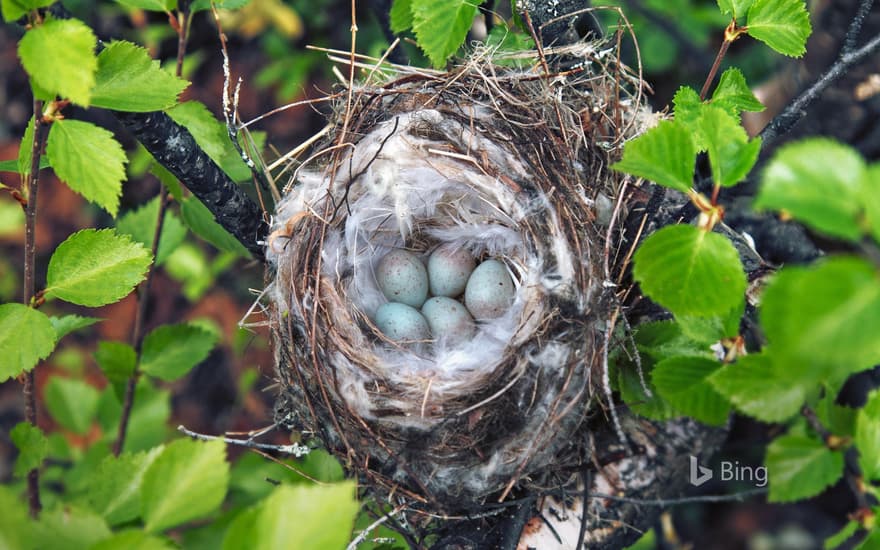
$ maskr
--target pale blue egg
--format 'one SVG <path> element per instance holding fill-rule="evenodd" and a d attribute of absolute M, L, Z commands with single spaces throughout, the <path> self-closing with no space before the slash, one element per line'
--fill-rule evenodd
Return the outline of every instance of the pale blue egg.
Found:
<path fill-rule="evenodd" d="M 468 280 L 476 265 L 475 259 L 466 249 L 460 248 L 456 250 L 450 244 L 439 246 L 430 256 L 427 263 L 427 271 L 429 279 L 430 292 L 432 296 L 438 296 L 455 297 L 461 295 L 464 291 Z"/>
<path fill-rule="evenodd" d="M 402 303 L 419 309 L 428 297 L 428 276 L 425 267 L 417 256 L 405 250 L 395 249 L 386 254 L 380 261 L 376 269 L 376 279 L 380 289 L 384 295 L 389 301 Z"/>
<path fill-rule="evenodd" d="M 384 304 L 377 309 L 374 322 L 381 332 L 390 339 L 398 342 L 409 341 L 420 341 L 429 339 L 431 335 L 428 323 L 424 316 L 416 309 L 408 305 L 395 302 L 390 302 Z"/>
<path fill-rule="evenodd" d="M 467 283 L 465 291 L 465 305 L 474 318 L 478 320 L 494 319 L 503 315 L 513 302 L 515 294 L 515 287 L 505 264 L 497 260 L 491 259 L 483 262 L 473 271 Z"/>
<path fill-rule="evenodd" d="M 443 296 L 428 298 L 421 310 L 435 339 L 446 338 L 451 342 L 460 342 L 469 338 L 475 333 L 476 328 L 473 317 L 463 305 L 454 299 Z"/>

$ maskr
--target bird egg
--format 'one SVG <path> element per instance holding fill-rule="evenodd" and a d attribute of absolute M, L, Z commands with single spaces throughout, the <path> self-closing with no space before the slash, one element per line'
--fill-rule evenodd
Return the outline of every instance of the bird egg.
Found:
<path fill-rule="evenodd" d="M 381 332 L 390 339 L 398 342 L 407 341 L 416 341 L 429 339 L 431 335 L 428 323 L 424 316 L 416 309 L 408 305 L 395 302 L 388 302 L 378 308 L 375 317 L 375 323 Z"/>
<path fill-rule="evenodd" d="M 380 261 L 375 272 L 378 285 L 385 297 L 392 302 L 397 302 L 418 308 L 425 302 L 428 292 L 428 276 L 425 267 L 417 256 L 405 250 L 395 249 L 386 254 Z"/>
<path fill-rule="evenodd" d="M 463 305 L 454 299 L 443 296 L 428 298 L 421 310 L 430 328 L 431 332 L 436 339 L 446 338 L 451 342 L 459 342 L 471 337 L 474 333 L 476 328 L 473 317 Z"/>
<path fill-rule="evenodd" d="M 465 305 L 475 319 L 480 320 L 494 319 L 503 315 L 513 302 L 515 293 L 515 287 L 505 264 L 497 260 L 490 259 L 483 262 L 475 269 L 468 280 L 465 291 Z"/>
<path fill-rule="evenodd" d="M 476 265 L 475 259 L 468 251 L 462 248 L 456 249 L 448 244 L 439 246 L 430 256 L 427 263 L 430 291 L 432 296 L 440 296 L 453 297 L 458 296 L 464 292 L 467 282 Z"/>

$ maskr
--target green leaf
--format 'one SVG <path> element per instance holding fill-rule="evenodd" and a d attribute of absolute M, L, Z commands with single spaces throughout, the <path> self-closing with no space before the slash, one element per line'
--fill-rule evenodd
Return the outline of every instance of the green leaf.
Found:
<path fill-rule="evenodd" d="M 143 244 L 146 249 L 152 250 L 153 241 L 158 218 L 159 202 L 160 198 L 158 196 L 137 209 L 125 213 L 117 222 L 117 231 L 122 234 L 130 235 L 134 240 Z M 169 255 L 182 243 L 186 236 L 187 229 L 180 220 L 173 212 L 165 210 L 163 225 L 156 257 L 156 265 L 162 265 Z"/>
<path fill-rule="evenodd" d="M 680 412 L 707 424 L 720 425 L 726 422 L 730 411 L 729 403 L 709 384 L 708 378 L 722 366 L 717 360 L 698 357 L 683 356 L 666 359 L 656 365 L 652 374 L 652 381 L 659 394 Z"/>
<path fill-rule="evenodd" d="M 832 257 L 821 260 L 810 267 L 786 267 L 771 280 L 763 295 L 760 313 L 761 324 L 773 351 L 773 356 L 789 375 L 805 381 L 842 381 L 848 374 L 869 368 L 880 362 L 880 275 L 870 263 L 856 257 Z"/>
<path fill-rule="evenodd" d="M 38 548 L 42 550 L 88 550 L 94 545 L 110 537 L 111 533 L 107 525 L 100 516 L 89 510 L 77 506 L 63 505 L 59 504 L 51 509 L 42 512 L 31 539 L 31 548 Z"/>
<path fill-rule="evenodd" d="M 183 189 L 176 177 L 160 164 L 157 162 L 153 162 L 150 168 L 150 172 L 159 179 L 172 197 L 179 203 L 183 200 Z"/>
<path fill-rule="evenodd" d="M 21 304 L 11 303 L 0 305 L 0 373 L 0 382 L 19 375 L 34 368 L 39 361 L 49 356 L 55 348 L 56 342 L 56 334 L 48 317 L 41 312 L 27 307 Z"/>
<path fill-rule="evenodd" d="M 187 101 L 167 110 L 167 114 L 176 122 L 186 128 L 206 154 L 234 180 L 239 181 L 250 178 L 250 171 L 241 159 L 229 138 L 225 124 L 217 120 L 204 104 L 196 101 Z"/>
<path fill-rule="evenodd" d="M 676 417 L 677 413 L 659 394 L 651 382 L 651 374 L 654 367 L 653 361 L 648 357 L 643 357 L 642 366 L 645 382 L 651 391 L 651 396 L 647 395 L 638 374 L 636 364 L 627 364 L 619 367 L 618 386 L 622 399 L 631 410 L 640 416 L 659 421 L 665 421 Z"/>
<path fill-rule="evenodd" d="M 223 549 L 242 548 L 241 543 L 255 550 L 297 550 L 305 548 L 343 548 L 351 538 L 353 526 L 359 507 L 355 497 L 355 482 L 347 481 L 331 485 L 317 486 L 280 486 L 257 508 L 246 512 L 232 524 L 223 545 Z M 296 522 L 290 521 L 291 516 L 297 518 Z"/>
<path fill-rule="evenodd" d="M 187 197 L 181 204 L 181 212 L 184 223 L 196 234 L 220 250 L 235 253 L 243 257 L 249 257 L 249 253 L 240 242 L 215 221 L 214 216 L 202 202 L 195 197 Z"/>
<path fill-rule="evenodd" d="M 31 172 L 34 134 L 34 117 L 31 116 L 19 147 L 18 164 L 17 170 L 23 182 Z"/>
<path fill-rule="evenodd" d="M 880 529 L 876 525 L 859 544 L 853 550 L 877 550 L 880 546 Z M 873 511 L 876 516 L 877 510 L 876 506 Z"/>
<path fill-rule="evenodd" d="M 672 321 L 655 321 L 638 325 L 634 338 L 639 351 L 656 361 L 678 356 L 699 356 L 711 358 L 714 356 L 709 347 L 700 343 L 695 342 L 684 334 L 680 323 Z"/>
<path fill-rule="evenodd" d="M 862 473 L 867 480 L 880 480 L 880 390 L 875 390 L 870 394 L 866 404 L 859 412 L 857 417 L 854 441 L 859 453 L 859 463 Z"/>
<path fill-rule="evenodd" d="M 169 433 L 168 423 L 171 414 L 170 391 L 158 389 L 148 380 L 142 380 L 136 385 L 134 403 L 123 452 L 135 452 L 149 449 L 162 443 L 168 439 Z M 102 431 L 107 434 L 117 434 L 122 407 L 120 400 L 115 396 L 112 388 L 107 388 L 102 392 L 99 404 L 98 418 Z"/>
<path fill-rule="evenodd" d="M 413 27 L 412 0 L 394 0 L 390 10 L 390 23 L 391 29 L 394 33 L 399 34 Z"/>
<path fill-rule="evenodd" d="M 112 386 L 120 403 L 123 401 L 128 381 L 134 373 L 137 362 L 136 351 L 129 345 L 121 342 L 101 341 L 98 345 L 95 355 L 96 362 Z"/>
<path fill-rule="evenodd" d="M 476 15 L 478 6 L 473 0 L 447 0 L 439 3 L 434 0 L 412 0 L 413 28 L 419 45 L 436 68 L 444 67 L 448 58 L 457 51 L 464 41 Z"/>
<path fill-rule="evenodd" d="M 873 163 L 868 168 L 866 172 L 862 187 L 861 200 L 864 210 L 865 222 L 868 226 L 868 230 L 876 242 L 880 245 L 880 163 Z"/>
<path fill-rule="evenodd" d="M 739 358 L 736 363 L 724 366 L 710 377 L 709 381 L 716 390 L 735 405 L 737 409 L 764 422 L 781 422 L 798 413 L 806 398 L 806 389 L 789 376 L 775 368 L 770 358 L 762 353 Z"/>
<path fill-rule="evenodd" d="M 213 5 L 219 9 L 231 10 L 235 10 L 249 4 L 250 0 L 214 0 Z M 205 10 L 211 9 L 211 0 L 195 0 L 191 6 L 192 13 Z"/>
<path fill-rule="evenodd" d="M 742 300 L 726 314 L 722 315 L 705 317 L 701 316 L 681 315 L 676 316 L 676 320 L 683 334 L 695 343 L 703 344 L 707 350 L 714 344 L 725 338 L 731 338 L 738 335 L 740 325 L 745 308 L 745 296 Z"/>
<path fill-rule="evenodd" d="M 119 4 L 133 8 L 137 8 L 150 11 L 169 12 L 177 8 L 177 0 L 115 0 Z"/>
<path fill-rule="evenodd" d="M 712 106 L 707 106 L 702 109 L 700 120 L 701 134 L 705 140 L 704 144 L 708 153 L 714 183 L 726 187 L 735 185 L 744 179 L 753 167 L 757 160 L 761 145 L 760 137 L 750 141 L 744 129 L 735 118 L 721 108 Z"/>
<path fill-rule="evenodd" d="M 98 67 L 96 75 L 96 82 L 92 97 L 92 105 L 118 111 L 137 112 L 145 112 L 163 110 L 176 104 L 179 94 L 188 86 L 188 82 L 162 69 L 157 61 L 151 59 L 147 50 L 132 43 L 124 41 L 114 41 L 109 43 L 98 56 Z"/>
<path fill-rule="evenodd" d="M 749 35 L 762 42 L 783 55 L 794 57 L 801 57 L 804 53 L 807 39 L 811 33 L 811 27 L 809 17 L 805 7 L 804 0 L 755 0 L 748 12 L 747 25 L 747 31 Z"/>
<path fill-rule="evenodd" d="M 0 10 L 5 21 L 9 23 L 13 23 L 18 19 L 33 10 L 40 8 L 49 6 L 55 2 L 52 0 L 3 0 L 0 4 Z"/>
<path fill-rule="evenodd" d="M 635 175 L 653 181 L 658 184 L 687 193 L 691 189 L 697 150 L 690 133 L 684 126 L 673 121 L 663 120 L 655 127 L 626 144 L 622 160 L 610 166 L 615 170 Z"/>
<path fill-rule="evenodd" d="M 850 537 L 856 533 L 860 526 L 858 522 L 854 521 L 850 521 L 835 534 L 827 538 L 824 542 L 823 549 L 828 550 L 832 550 L 837 548 L 847 541 Z"/>
<path fill-rule="evenodd" d="M 221 441 L 204 442 L 180 439 L 169 444 L 147 470 L 144 476 L 141 501 L 145 530 L 149 532 L 157 532 L 207 515 L 219 508 L 226 494 L 229 477 L 229 465 L 225 458 L 225 444 Z M 302 526 L 298 517 L 297 525 Z"/>
<path fill-rule="evenodd" d="M 106 456 L 96 470 L 93 483 L 89 485 L 88 501 L 93 510 L 102 515 L 109 525 L 114 526 L 129 522 L 141 516 L 141 495 L 143 482 L 146 471 L 163 451 L 163 446 L 152 448 L 149 452 L 123 453 L 118 456 Z"/>
<path fill-rule="evenodd" d="M 114 217 L 118 210 L 127 159 L 120 143 L 114 138 L 112 133 L 89 122 L 65 119 L 54 122 L 50 128 L 47 144 L 47 154 L 54 170 L 59 178 L 75 191 L 91 202 L 95 203 Z"/>
<path fill-rule="evenodd" d="M 141 370 L 145 373 L 169 381 L 180 378 L 196 365 L 206 358 L 216 343 L 217 335 L 211 332 L 190 324 L 162 325 L 147 335 L 144 340 L 141 361 Z"/>
<path fill-rule="evenodd" d="M 701 100 L 697 91 L 690 87 L 683 86 L 678 89 L 673 98 L 674 111 L 675 121 L 686 128 L 693 131 L 697 131 L 701 111 L 704 104 Z M 703 140 L 698 140 L 701 145 Z"/>
<path fill-rule="evenodd" d="M 101 318 L 91 317 L 85 317 L 71 314 L 60 317 L 50 316 L 50 321 L 56 333 L 56 340 L 59 340 L 71 332 L 91 326 L 101 321 Z"/>
<path fill-rule="evenodd" d="M 864 162 L 858 153 L 850 147 L 826 138 L 811 138 L 786 145 L 780 148 L 763 171 L 761 187 L 755 202 L 755 208 L 782 210 L 812 228 L 832 236 L 855 241 L 863 234 L 858 219 L 862 201 L 861 197 L 866 168 Z"/>
<path fill-rule="evenodd" d="M 707 316 L 728 314 L 741 300 L 746 287 L 746 278 L 737 252 L 729 240 L 719 234 L 705 231 L 690 225 L 675 225 L 665 227 L 651 235 L 644 241 L 634 255 L 634 276 L 643 290 L 650 298 L 677 315 L 698 315 Z"/>
<path fill-rule="evenodd" d="M 733 18 L 741 21 L 747 12 L 749 8 L 755 0 L 718 0 L 718 5 L 723 14 L 731 14 Z"/>
<path fill-rule="evenodd" d="M 118 301 L 129 293 L 143 279 L 151 261 L 150 253 L 140 243 L 133 243 L 128 236 L 120 235 L 111 229 L 100 230 L 86 229 L 73 234 L 60 244 L 50 259 L 47 275 L 46 298 L 57 298 L 80 305 L 95 307 Z"/>
<path fill-rule="evenodd" d="M 760 112 L 766 108 L 755 96 L 747 84 L 742 72 L 738 68 L 730 67 L 722 75 L 711 99 L 711 104 L 723 109 L 737 118 L 741 111 Z"/>
<path fill-rule="evenodd" d="M 47 438 L 39 428 L 27 422 L 21 422 L 14 427 L 9 433 L 9 437 L 19 451 L 19 454 L 14 466 L 14 474 L 17 476 L 24 476 L 31 470 L 39 468 L 48 453 L 49 447 L 49 443 Z"/>
<path fill-rule="evenodd" d="M 129 550 L 174 550 L 178 547 L 161 538 L 149 535 L 139 530 L 124 530 L 116 533 L 111 537 L 89 548 L 89 550 L 118 550 L 122 549 Z"/>
<path fill-rule="evenodd" d="M 53 376 L 45 386 L 45 404 L 50 414 L 56 422 L 65 428 L 78 434 L 85 434 L 90 428 L 97 411 L 99 395 L 98 390 L 82 380 L 65 378 L 60 376 Z"/>
<path fill-rule="evenodd" d="M 34 548 L 32 540 L 34 527 L 34 523 L 28 515 L 27 506 L 24 499 L 18 494 L 20 488 L 13 489 L 10 484 L 0 485 L 0 510 L 4 510 L 0 517 L 0 548 L 13 550 Z"/>
<path fill-rule="evenodd" d="M 50 19 L 28 31 L 19 43 L 18 53 L 24 67 L 32 79 L 40 88 L 53 95 L 58 95 L 84 107 L 89 107 L 92 89 L 94 85 L 97 62 L 94 51 L 98 41 L 92 30 L 81 21 L 74 19 L 57 20 Z"/>
<path fill-rule="evenodd" d="M 768 446 L 766 459 L 770 488 L 768 500 L 772 502 L 788 502 L 811 497 L 818 494 L 842 477 L 844 462 L 843 455 L 838 451 L 830 451 L 820 439 L 801 434 L 788 434 L 777 438 Z"/>

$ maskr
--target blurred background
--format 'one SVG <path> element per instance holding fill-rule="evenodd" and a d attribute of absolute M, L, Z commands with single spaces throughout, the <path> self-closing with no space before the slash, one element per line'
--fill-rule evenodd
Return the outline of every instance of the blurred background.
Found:
<path fill-rule="evenodd" d="M 179 239 L 154 277 L 146 320 L 147 331 L 164 323 L 195 321 L 219 334 L 218 346 L 185 379 L 169 384 L 140 384 L 128 448 L 147 448 L 167 439 L 180 424 L 200 433 L 247 432 L 273 423 L 273 360 L 266 329 L 255 303 L 264 285 L 262 266 L 234 250 L 221 250 L 192 233 L 177 220 Z M 220 24 L 225 32 L 233 77 L 242 79 L 239 113 L 244 122 L 290 103 L 320 97 L 340 88 L 325 52 L 306 49 L 307 45 L 345 50 L 350 47 L 351 2 L 335 0 L 252 0 L 238 11 L 221 10 Z M 47 304 L 47 313 L 93 315 L 105 320 L 65 338 L 58 350 L 36 369 L 40 427 L 50 435 L 53 460 L 44 477 L 51 484 L 53 467 L 68 468 L 116 437 L 110 420 L 119 408 L 95 360 L 98 341 L 129 341 L 135 315 L 136 295 L 96 311 L 59 303 Z M 844 487 L 834 487 L 818 498 L 791 506 L 767 505 L 761 496 L 744 502 L 679 506 L 667 517 L 674 548 L 747 549 L 821 548 L 821 541 L 845 523 L 852 496 Z M 689 85 L 699 89 L 713 61 L 727 21 L 713 0 L 622 0 L 602 3 L 622 6 L 638 40 L 646 79 L 654 90 L 649 100 L 658 110 L 666 107 L 679 86 Z M 723 66 L 740 66 L 769 110 L 744 121 L 753 134 L 830 62 L 855 1 L 810 2 L 816 30 L 804 61 L 785 60 L 751 40 L 736 41 Z M 854 72 L 829 93 L 797 131 L 803 133 L 832 133 L 876 160 L 880 146 L 877 130 L 879 62 L 875 59 Z M 73 14 L 90 25 L 102 41 L 120 37 L 148 47 L 153 57 L 172 68 L 177 56 L 177 36 L 166 15 L 108 2 L 72 0 L 63 3 Z M 80 228 L 114 226 L 112 218 L 59 183 L 49 170 L 42 173 L 37 233 L 37 287 L 42 288 L 49 256 L 62 239 Z M 16 54 L 16 43 L 23 33 L 22 27 L 5 22 L 0 28 L 0 160 L 14 159 L 33 106 L 29 85 Z M 192 82 L 181 100 L 199 100 L 222 121 L 223 69 L 218 29 L 210 10 L 194 15 L 184 65 L 184 77 Z M 123 190 L 121 217 L 134 212 L 158 194 L 160 185 L 149 155 L 106 112 L 68 108 L 67 117 L 91 120 L 113 131 L 130 152 L 129 175 Z M 264 155 L 269 162 L 300 144 L 325 126 L 326 103 L 285 108 L 250 127 L 265 142 Z M 0 303 L 21 300 L 24 215 L 20 206 L 9 193 L 0 193 Z M 718 459 L 756 466 L 763 462 L 763 447 L 776 433 L 774 427 L 737 419 Z M 10 483 L 16 450 L 7 437 L 10 429 L 24 418 L 21 385 L 13 380 L 0 385 L 0 483 Z M 358 52 L 379 57 L 389 45 L 375 12 L 385 2 L 357 2 Z M 233 489 L 252 496 L 267 475 L 265 459 L 248 453 L 233 470 Z M 341 477 L 341 468 L 331 460 L 318 457 L 302 468 L 320 477 Z M 699 488 L 698 494 L 726 494 L 753 487 L 715 480 Z M 595 14 L 602 28 L 611 29 L 621 23 L 617 14 L 609 10 Z M 412 42 L 401 45 L 403 55 L 413 64 L 426 64 Z M 86 387 L 71 388 L 51 383 L 55 378 L 86 380 Z M 46 408 L 45 394 L 70 394 L 52 401 L 70 404 Z M 865 33 L 878 32 L 880 16 L 875 9 Z M 17 175 L 2 171 L 0 182 L 17 188 Z M 191 547 L 211 548 L 210 539 L 193 538 Z M 275 432 L 266 440 L 287 444 L 287 434 Z M 865 92 L 855 101 L 852 91 L 861 84 Z M 510 10 L 508 2 L 498 2 L 498 11 Z M 624 51 L 634 61 L 632 43 Z M 180 216 L 174 204 L 170 220 Z"/>

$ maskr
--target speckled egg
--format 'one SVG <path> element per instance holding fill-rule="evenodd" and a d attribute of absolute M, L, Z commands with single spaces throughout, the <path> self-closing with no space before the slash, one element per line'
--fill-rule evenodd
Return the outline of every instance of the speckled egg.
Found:
<path fill-rule="evenodd" d="M 422 307 L 421 311 L 427 322 L 435 339 L 447 338 L 451 343 L 459 342 L 471 337 L 476 329 L 473 317 L 463 305 L 454 299 L 443 296 L 429 298 Z"/>
<path fill-rule="evenodd" d="M 417 309 L 405 304 L 394 302 L 389 302 L 379 307 L 376 312 L 375 323 L 381 332 L 390 339 L 398 342 L 426 340 L 431 337 L 430 329 L 427 320 Z"/>
<path fill-rule="evenodd" d="M 460 248 L 456 250 L 453 246 L 446 244 L 439 247 L 430 255 L 427 264 L 430 292 L 432 296 L 440 296 L 453 297 L 458 296 L 464 292 L 467 282 L 476 265 L 475 259 L 467 250 Z"/>
<path fill-rule="evenodd" d="M 403 249 L 395 249 L 386 254 L 380 261 L 375 272 L 378 285 L 384 295 L 389 301 L 402 303 L 419 309 L 428 297 L 428 276 L 424 264 L 413 254 Z"/>
<path fill-rule="evenodd" d="M 476 320 L 485 320 L 497 318 L 504 314 L 513 302 L 515 294 L 515 287 L 506 267 L 501 261 L 489 259 L 483 262 L 473 271 L 467 283 L 465 291 L 465 305 Z"/>

